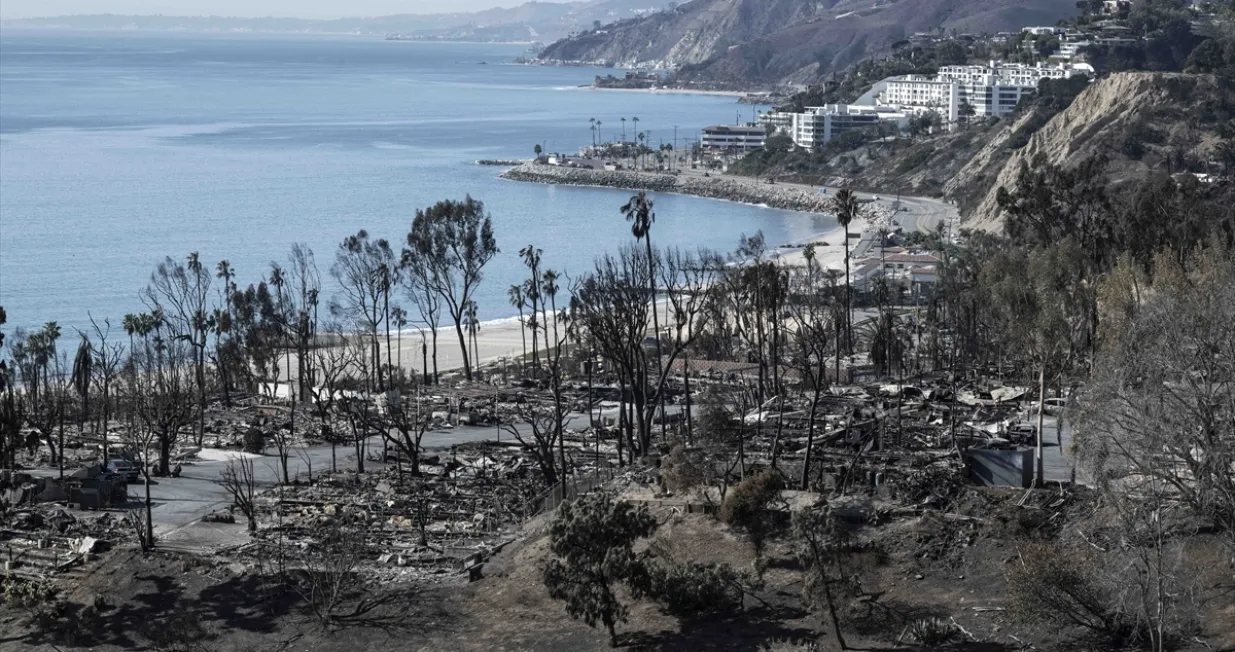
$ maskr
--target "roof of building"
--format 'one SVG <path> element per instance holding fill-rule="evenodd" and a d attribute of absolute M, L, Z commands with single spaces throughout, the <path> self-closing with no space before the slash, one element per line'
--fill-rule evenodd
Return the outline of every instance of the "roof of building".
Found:
<path fill-rule="evenodd" d="M 712 125 L 703 128 L 703 133 L 706 134 L 712 133 L 716 134 L 727 133 L 734 133 L 752 135 L 764 135 L 766 132 L 764 127 L 760 126 L 717 125 Z"/>

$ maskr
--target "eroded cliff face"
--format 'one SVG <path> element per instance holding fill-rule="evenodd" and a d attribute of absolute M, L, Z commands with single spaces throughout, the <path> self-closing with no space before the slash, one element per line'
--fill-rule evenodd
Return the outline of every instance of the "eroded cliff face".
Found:
<path fill-rule="evenodd" d="M 813 82 L 827 74 L 850 65 L 918 32 L 941 28 L 969 32 L 989 32 L 1014 30 L 1025 24 L 1050 24 L 1076 12 L 1074 0 L 695 0 L 670 11 L 616 23 L 550 45 L 540 55 L 541 61 L 682 70 L 683 80 L 744 85 Z"/>
<path fill-rule="evenodd" d="M 1232 90 L 1212 76 L 1163 73 L 1116 73 L 1096 81 L 1081 93 L 1068 108 L 1056 115 L 1031 137 L 1026 145 L 1011 154 L 976 207 L 965 215 L 964 226 L 993 232 L 1002 230 L 1004 217 L 997 204 L 996 195 L 1000 186 L 1013 188 L 1020 166 L 1031 164 L 1038 157 L 1050 164 L 1072 166 L 1095 154 L 1105 154 L 1111 159 L 1106 172 L 1113 183 L 1129 183 L 1155 169 L 1170 168 L 1165 162 L 1183 150 L 1203 158 L 1208 158 L 1220 140 L 1207 118 L 1221 119 L 1221 106 L 1230 106 Z M 993 140 L 956 176 L 955 187 L 972 182 L 999 157 L 999 143 Z M 1129 138 L 1144 145 L 1144 152 L 1139 155 L 1129 154 L 1126 142 Z"/>

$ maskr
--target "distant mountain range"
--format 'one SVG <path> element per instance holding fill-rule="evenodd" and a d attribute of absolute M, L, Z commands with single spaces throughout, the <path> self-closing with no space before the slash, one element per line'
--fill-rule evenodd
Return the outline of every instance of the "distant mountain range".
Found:
<path fill-rule="evenodd" d="M 738 85 L 812 82 L 833 71 L 840 70 L 918 32 L 930 32 L 941 28 L 962 33 L 987 33 L 1020 29 L 1029 25 L 1053 25 L 1061 18 L 1077 14 L 1076 0 L 694 0 L 667 11 L 629 19 L 559 40 L 541 52 L 540 60 L 556 63 L 581 63 L 680 70 L 679 80 Z"/>
<path fill-rule="evenodd" d="M 377 17 L 322 20 L 290 18 L 189 17 L 183 16 L 102 14 L 7 20 L 2 23 L 5 27 L 25 27 L 216 32 L 318 33 L 390 36 L 394 35 L 413 40 L 463 40 L 489 42 L 551 42 L 594 27 L 596 23 L 609 23 L 653 14 L 672 4 L 663 0 L 582 0 L 565 3 L 532 1 L 512 8 L 496 8 L 477 12 L 440 14 L 406 14 Z"/>

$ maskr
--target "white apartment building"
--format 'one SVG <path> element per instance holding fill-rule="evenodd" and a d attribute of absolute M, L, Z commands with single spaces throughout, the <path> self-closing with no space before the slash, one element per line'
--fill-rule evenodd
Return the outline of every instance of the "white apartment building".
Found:
<path fill-rule="evenodd" d="M 735 151 L 746 152 L 763 148 L 766 136 L 766 128 L 762 126 L 713 125 L 703 128 L 701 138 L 701 148 L 710 151 Z"/>
<path fill-rule="evenodd" d="M 939 80 L 932 76 L 914 75 L 889 78 L 880 83 L 884 89 L 874 98 L 877 106 L 895 107 L 916 112 L 933 111 L 938 113 L 948 125 L 956 122 L 960 105 L 959 85 L 951 81 Z"/>
<path fill-rule="evenodd" d="M 881 89 L 874 99 L 877 105 L 935 111 L 950 125 L 958 120 L 961 105 L 968 103 L 973 107 L 975 116 L 1002 116 L 1012 111 L 1023 97 L 1036 91 L 1039 81 L 1043 79 L 1061 79 L 1080 74 L 1092 74 L 1092 67 L 1082 64 L 1035 65 L 1007 64 L 993 61 L 986 65 L 943 66 L 935 76 L 905 76 L 886 79 L 877 86 Z"/>
<path fill-rule="evenodd" d="M 768 113 L 763 116 L 764 123 L 789 136 L 797 146 L 809 149 L 824 145 L 840 134 L 844 132 L 885 123 L 892 123 L 902 130 L 908 125 L 908 117 L 905 113 L 886 107 L 859 105 L 832 104 L 819 107 L 808 107 L 804 113 Z"/>

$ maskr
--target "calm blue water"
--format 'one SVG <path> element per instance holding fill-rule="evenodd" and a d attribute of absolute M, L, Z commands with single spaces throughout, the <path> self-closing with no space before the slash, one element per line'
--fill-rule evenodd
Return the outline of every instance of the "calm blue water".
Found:
<path fill-rule="evenodd" d="M 732 122 L 739 107 L 729 98 L 587 91 L 573 88 L 591 81 L 596 69 L 506 66 L 523 48 L 498 45 L 408 43 L 339 38 L 173 35 L 5 30 L 0 36 L 0 304 L 8 310 L 9 328 L 53 321 L 83 327 L 88 313 L 113 319 L 142 308 L 137 294 L 159 259 L 199 251 L 205 261 L 231 260 L 243 284 L 258 280 L 273 259 L 283 261 L 292 242 L 306 242 L 315 250 L 324 280 L 338 241 L 362 228 L 401 245 L 415 208 L 469 194 L 484 201 L 493 215 L 501 255 L 490 264 L 478 302 L 485 319 L 510 316 L 504 289 L 523 277 L 516 251 L 530 242 L 544 249 L 546 264 L 573 275 L 586 270 L 594 256 L 630 240 L 629 231 L 618 210 L 627 192 L 517 184 L 496 179 L 497 170 L 470 164 L 477 158 L 529 157 L 536 142 L 553 151 L 573 151 L 592 139 L 588 118 L 601 119 L 606 139 L 620 135 L 620 116 L 637 116 L 654 143 L 672 137 L 675 124 L 682 139 L 708 124 Z M 658 220 L 653 232 L 656 243 L 731 249 L 742 234 L 762 229 L 773 244 L 830 229 L 828 218 L 670 195 L 656 197 Z"/>

